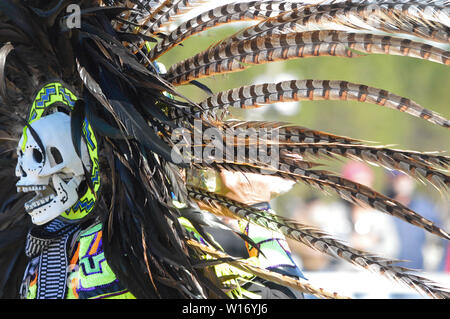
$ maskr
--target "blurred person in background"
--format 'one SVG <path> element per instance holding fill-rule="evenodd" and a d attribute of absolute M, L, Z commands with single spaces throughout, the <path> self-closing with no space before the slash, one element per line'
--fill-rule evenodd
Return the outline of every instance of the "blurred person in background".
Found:
<path fill-rule="evenodd" d="M 303 206 L 298 207 L 293 217 L 298 222 L 314 226 L 347 243 L 351 246 L 360 250 L 369 251 L 384 257 L 396 258 L 399 250 L 400 243 L 393 217 L 387 215 L 371 208 L 363 207 L 338 199 L 330 203 L 315 197 L 306 201 Z M 301 244 L 289 241 L 293 252 L 300 257 L 303 263 L 303 269 L 311 271 L 336 270 L 348 270 L 353 269 L 349 263 L 338 260 L 323 254 Z M 374 180 L 374 173 L 368 165 L 357 161 L 352 161 L 343 166 L 342 177 L 367 186 L 372 187 Z"/>
<path fill-rule="evenodd" d="M 353 231 L 349 239 L 349 243 L 355 248 L 374 253 L 384 257 L 395 258 L 398 254 L 400 247 L 399 237 L 396 228 L 394 218 L 371 208 L 358 206 L 359 205 L 349 204 L 349 212 L 353 227 Z M 374 179 L 375 177 L 372 169 L 365 163 L 357 161 L 349 161 L 343 168 L 342 177 L 369 187 L 373 188 Z"/>
<path fill-rule="evenodd" d="M 352 232 L 353 226 L 349 217 L 346 205 L 341 201 L 337 201 L 327 202 L 314 195 L 306 199 L 304 203 L 299 203 L 296 208 L 293 215 L 293 219 L 303 224 L 314 226 L 338 239 L 345 241 L 349 238 Z M 290 246 L 294 255 L 298 258 L 302 265 L 302 268 L 307 271 L 324 271 L 336 269 L 342 264 L 348 264 L 346 262 L 333 258 L 296 241 L 288 239 L 289 246 Z"/>
<path fill-rule="evenodd" d="M 446 255 L 444 263 L 444 272 L 449 273 L 450 273 L 450 243 L 448 243 L 446 249 Z"/>
<path fill-rule="evenodd" d="M 287 276 L 306 279 L 303 274 L 296 260 L 294 260 L 289 246 L 284 235 L 278 232 L 267 229 L 244 220 L 239 221 L 231 218 L 222 218 L 220 219 L 232 229 L 239 230 L 250 238 L 258 248 L 253 247 L 248 243 L 243 243 L 232 231 L 220 231 L 216 228 L 205 228 L 226 252 L 233 256 L 246 259 L 250 257 L 257 266 Z M 220 174 L 216 174 L 215 182 L 216 192 L 229 198 L 275 215 L 270 203 L 272 199 L 289 190 L 294 183 L 282 179 L 276 176 L 237 172 L 222 170 Z M 260 296 L 264 299 L 303 299 L 304 295 L 293 289 L 259 278 L 255 278 L 241 287 Z"/>
<path fill-rule="evenodd" d="M 444 271 L 446 244 L 444 240 L 427 234 L 422 230 L 399 219 L 395 219 L 395 223 L 400 240 L 400 249 L 397 258 L 406 261 L 398 264 L 409 268 L 430 271 Z M 432 221 L 439 226 L 443 226 L 443 222 L 433 202 L 423 194 L 420 194 L 416 189 L 416 182 L 409 176 L 401 172 L 395 171 L 389 173 L 389 181 L 390 188 L 388 191 L 388 195 L 427 219 Z"/>

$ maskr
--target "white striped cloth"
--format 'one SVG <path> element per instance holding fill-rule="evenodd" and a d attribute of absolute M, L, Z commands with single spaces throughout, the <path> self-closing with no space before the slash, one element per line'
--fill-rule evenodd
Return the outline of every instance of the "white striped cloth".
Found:
<path fill-rule="evenodd" d="M 60 299 L 64 298 L 66 290 L 67 269 L 68 265 L 67 246 L 68 241 L 71 237 L 80 227 L 78 224 L 67 224 L 60 220 L 56 219 L 42 227 L 37 227 L 31 230 L 27 236 L 26 251 L 27 256 L 31 258 L 39 256 L 39 263 L 36 299 Z"/>

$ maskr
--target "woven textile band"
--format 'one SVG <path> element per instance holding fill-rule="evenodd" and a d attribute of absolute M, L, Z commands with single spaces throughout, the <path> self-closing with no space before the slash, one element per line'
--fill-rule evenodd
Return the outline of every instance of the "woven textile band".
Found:
<path fill-rule="evenodd" d="M 67 245 L 71 236 L 81 227 L 76 224 L 67 224 L 59 220 L 55 220 L 42 227 L 37 227 L 30 231 L 27 238 L 26 249 L 27 256 L 32 257 L 40 255 L 37 285 L 37 299 L 60 299 L 64 298 L 66 289 L 66 283 L 68 262 L 67 253 Z"/>
<path fill-rule="evenodd" d="M 27 236 L 27 240 L 25 250 L 26 255 L 31 258 L 36 256 L 40 254 L 43 250 L 49 246 L 54 239 L 44 239 L 33 236 L 30 232 Z"/>
<path fill-rule="evenodd" d="M 61 238 L 51 243 L 49 247 L 42 253 L 39 266 L 37 299 L 60 299 L 64 298 L 66 285 L 67 269 L 67 260 L 66 245 L 69 235 L 65 235 Z"/>

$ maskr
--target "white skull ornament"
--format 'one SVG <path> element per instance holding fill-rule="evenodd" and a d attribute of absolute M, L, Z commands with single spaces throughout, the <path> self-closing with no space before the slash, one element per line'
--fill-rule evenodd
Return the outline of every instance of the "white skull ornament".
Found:
<path fill-rule="evenodd" d="M 36 196 L 25 204 L 25 208 L 35 225 L 42 225 L 52 220 L 76 203 L 79 197 L 77 189 L 84 178 L 83 162 L 77 154 L 72 142 L 70 116 L 60 111 L 40 118 L 25 128 L 17 149 L 18 161 L 16 168 L 16 176 L 20 178 L 16 185 L 18 192 L 36 192 Z M 86 146 L 82 142 L 82 157 L 87 153 Z"/>

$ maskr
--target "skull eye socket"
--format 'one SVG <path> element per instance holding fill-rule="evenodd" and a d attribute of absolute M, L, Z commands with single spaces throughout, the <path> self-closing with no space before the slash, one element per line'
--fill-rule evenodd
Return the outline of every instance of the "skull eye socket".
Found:
<path fill-rule="evenodd" d="M 61 154 L 57 148 L 51 146 L 50 151 L 54 159 L 55 163 L 55 164 L 59 164 L 63 162 L 63 159 Z"/>
<path fill-rule="evenodd" d="M 33 158 L 36 162 L 41 163 L 43 160 L 43 156 L 42 154 L 38 149 L 34 148 L 33 151 Z"/>

